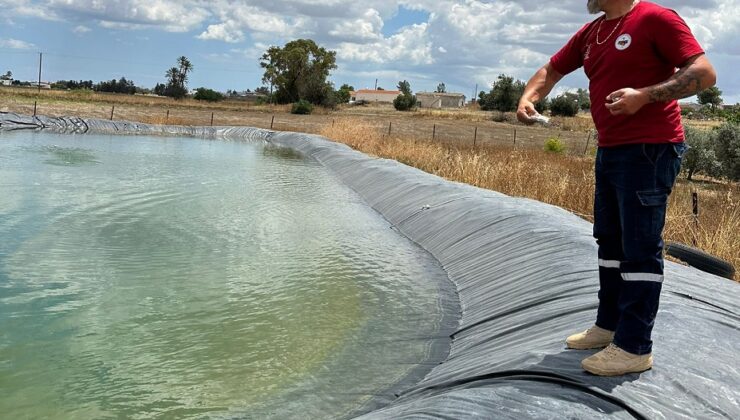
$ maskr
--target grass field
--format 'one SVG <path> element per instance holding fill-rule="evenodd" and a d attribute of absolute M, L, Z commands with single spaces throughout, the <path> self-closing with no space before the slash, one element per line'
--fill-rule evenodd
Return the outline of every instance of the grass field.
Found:
<path fill-rule="evenodd" d="M 110 118 L 112 111 L 114 119 L 160 124 L 191 125 L 209 125 L 213 116 L 214 125 L 240 125 L 320 134 L 369 154 L 396 160 L 448 179 L 502 192 L 511 196 L 528 197 L 565 208 L 588 220 L 592 220 L 593 192 L 593 124 L 590 117 L 555 118 L 551 127 L 525 126 L 516 123 L 513 115 L 497 115 L 494 122 L 491 113 L 472 108 L 453 110 L 423 110 L 401 113 L 388 106 L 343 107 L 332 111 L 320 109 L 312 115 L 291 115 L 288 106 L 256 105 L 238 101 L 208 103 L 188 99 L 176 101 L 169 98 L 80 92 L 56 91 L 2 87 L 0 91 L 0 111 L 32 114 L 35 101 L 38 114 L 53 116 L 75 115 L 83 117 Z M 737 184 L 707 180 L 690 182 L 680 178 L 670 201 L 665 232 L 666 240 L 691 244 L 740 268 L 740 189 Z M 541 149 L 548 138 L 559 138 L 566 146 L 566 154 L 547 153 Z M 698 192 L 701 210 L 698 222 L 692 217 L 692 191 Z M 710 128 L 717 123 L 700 121 L 699 128 Z"/>
<path fill-rule="evenodd" d="M 550 153 L 537 149 L 516 149 L 505 146 L 489 146 L 473 147 L 469 144 L 451 145 L 427 140 L 377 134 L 371 125 L 364 125 L 353 119 L 345 119 L 323 129 L 321 134 L 371 155 L 396 160 L 453 181 L 462 182 L 514 196 L 530 198 L 562 207 L 592 222 L 594 185 L 593 156 L 578 156 Z M 730 262 L 736 267 L 740 266 L 740 207 L 740 187 L 735 183 L 725 183 L 714 181 L 688 181 L 679 178 L 669 205 L 664 236 L 667 241 L 674 241 L 696 246 L 709 253 Z M 691 193 L 698 192 L 701 211 L 698 222 L 693 218 Z"/>

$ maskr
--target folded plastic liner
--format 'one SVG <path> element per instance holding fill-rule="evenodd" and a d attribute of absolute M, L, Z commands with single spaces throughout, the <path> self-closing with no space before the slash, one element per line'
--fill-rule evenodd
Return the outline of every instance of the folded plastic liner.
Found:
<path fill-rule="evenodd" d="M 296 150 L 319 161 L 389 221 L 397 231 L 416 242 L 439 260 L 455 287 L 460 309 L 459 322 L 451 331 L 448 357 L 416 381 L 395 386 L 396 399 L 363 407 L 357 416 L 363 419 L 609 418 L 669 419 L 740 418 L 740 284 L 667 261 L 666 277 L 654 331 L 654 369 L 643 373 L 609 378 L 593 376 L 581 370 L 580 361 L 596 351 L 566 350 L 564 337 L 591 326 L 595 318 L 598 287 L 597 251 L 590 223 L 561 208 L 449 181 L 391 160 L 373 158 L 318 136 L 241 127 L 179 127 L 75 118 L 29 117 L 0 113 L 0 129 L 50 129 L 58 132 L 165 135 L 260 140 Z"/>

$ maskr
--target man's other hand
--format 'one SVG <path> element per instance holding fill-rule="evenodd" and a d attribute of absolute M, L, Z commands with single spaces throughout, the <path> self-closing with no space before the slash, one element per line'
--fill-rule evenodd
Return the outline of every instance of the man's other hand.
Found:
<path fill-rule="evenodd" d="M 533 124 L 537 121 L 531 117 L 538 114 L 532 102 L 524 99 L 521 99 L 519 103 L 517 111 L 517 119 L 521 122 L 527 124 Z"/>
<path fill-rule="evenodd" d="M 606 107 L 612 115 L 632 115 L 639 111 L 644 105 L 650 102 L 649 96 L 643 91 L 630 88 L 624 88 L 611 93 L 606 97 Z"/>

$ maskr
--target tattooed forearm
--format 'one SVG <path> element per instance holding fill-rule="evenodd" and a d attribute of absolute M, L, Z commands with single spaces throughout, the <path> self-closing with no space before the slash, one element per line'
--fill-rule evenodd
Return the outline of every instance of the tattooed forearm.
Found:
<path fill-rule="evenodd" d="M 700 76 L 696 71 L 692 71 L 691 66 L 688 66 L 681 69 L 670 78 L 664 82 L 648 88 L 649 97 L 652 102 L 665 101 L 676 99 L 680 99 L 694 95 L 700 91 L 702 85 Z"/>
<path fill-rule="evenodd" d="M 651 102 L 666 101 L 685 98 L 696 94 L 702 90 L 714 85 L 715 77 L 714 71 L 710 64 L 708 69 L 702 56 L 688 63 L 677 71 L 673 76 L 661 83 L 643 89 L 648 95 Z"/>

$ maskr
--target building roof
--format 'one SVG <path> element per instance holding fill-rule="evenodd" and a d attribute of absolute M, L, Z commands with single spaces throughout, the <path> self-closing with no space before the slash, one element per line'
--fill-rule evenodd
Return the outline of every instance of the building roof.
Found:
<path fill-rule="evenodd" d="M 437 96 L 458 97 L 465 97 L 465 95 L 461 93 L 449 93 L 429 92 L 417 92 L 416 95 L 428 95 Z"/>
<path fill-rule="evenodd" d="M 376 90 L 366 89 L 362 89 L 351 93 L 354 95 L 362 93 L 367 94 L 387 94 L 396 96 L 400 94 L 401 93 L 400 91 L 392 90 Z"/>

